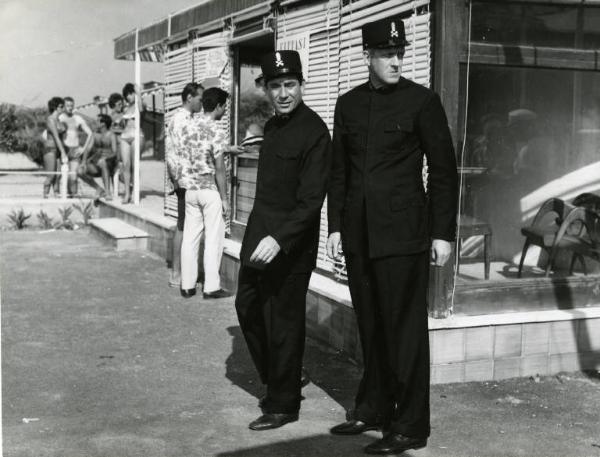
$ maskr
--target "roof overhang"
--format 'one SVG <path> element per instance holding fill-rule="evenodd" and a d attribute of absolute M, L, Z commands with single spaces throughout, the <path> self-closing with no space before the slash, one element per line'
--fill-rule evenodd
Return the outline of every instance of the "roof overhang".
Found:
<path fill-rule="evenodd" d="M 166 18 L 140 29 L 135 29 L 120 36 L 114 40 L 114 58 L 121 60 L 133 60 L 135 56 L 137 33 L 138 48 L 141 61 L 158 62 L 163 61 L 164 44 L 175 41 L 186 39 L 191 32 L 205 33 L 224 28 L 228 21 L 235 26 L 236 22 L 245 21 L 254 17 L 267 14 L 271 11 L 271 6 L 274 0 L 210 0 L 177 13 L 170 15 Z"/>

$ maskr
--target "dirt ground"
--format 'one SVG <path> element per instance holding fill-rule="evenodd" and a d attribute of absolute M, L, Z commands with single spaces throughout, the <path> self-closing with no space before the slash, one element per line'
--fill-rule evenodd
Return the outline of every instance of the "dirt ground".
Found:
<path fill-rule="evenodd" d="M 195 456 L 348 457 L 364 455 L 361 448 L 379 435 L 375 432 L 348 438 L 331 436 L 327 429 L 344 419 L 345 410 L 350 407 L 360 372 L 358 367 L 342 355 L 309 341 L 304 362 L 313 382 L 304 388 L 300 421 L 270 432 L 251 432 L 246 425 L 258 416 L 257 399 L 263 392 L 247 352 L 233 309 L 233 298 L 219 300 L 181 299 L 177 290 L 166 287 L 168 275 L 164 260 L 145 252 L 115 252 L 99 243 L 85 229 L 72 232 L 0 232 L 1 280 L 3 456 L 8 457 L 191 457 Z M 405 455 L 426 456 L 600 456 L 600 381 L 597 373 L 569 373 L 551 377 L 432 386 L 432 434 L 427 448 Z"/>

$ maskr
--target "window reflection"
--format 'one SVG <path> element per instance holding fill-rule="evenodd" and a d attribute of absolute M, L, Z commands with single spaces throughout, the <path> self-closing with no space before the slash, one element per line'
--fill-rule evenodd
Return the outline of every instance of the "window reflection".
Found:
<path fill-rule="evenodd" d="M 501 44 L 592 49 L 600 48 L 600 7 L 581 7 L 550 5 L 533 5 L 514 2 L 474 2 L 472 12 L 472 40 L 479 42 L 501 43 Z"/>
<path fill-rule="evenodd" d="M 235 206 L 235 222 L 246 223 L 253 205 L 255 193 L 257 166 L 264 125 L 272 113 L 272 109 L 263 90 L 260 79 L 261 73 L 260 67 L 256 61 L 256 55 L 252 54 L 248 61 L 240 63 L 238 118 L 238 133 L 237 144 L 244 146 L 246 152 L 238 157 L 236 173 L 237 177 L 237 184 Z"/>
<path fill-rule="evenodd" d="M 528 225 L 543 202 L 552 196 L 568 200 L 583 192 L 600 192 L 600 175 L 597 168 L 600 163 L 600 74 L 596 72 L 530 68 L 518 68 L 473 64 L 470 68 L 466 142 L 463 160 L 461 213 L 485 222 L 491 229 L 492 279 L 514 278 L 524 241 L 520 227 Z M 471 238 L 463 242 L 459 279 L 466 280 L 483 278 L 483 238 Z M 546 258 L 538 249 L 529 249 L 523 276 L 541 276 L 544 272 Z M 566 275 L 568 269 L 567 260 L 559 258 L 553 272 L 557 275 Z"/>

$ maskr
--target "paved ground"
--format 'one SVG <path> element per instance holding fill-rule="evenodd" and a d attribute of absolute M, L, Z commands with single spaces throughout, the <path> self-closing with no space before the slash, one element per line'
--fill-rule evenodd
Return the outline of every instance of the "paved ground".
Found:
<path fill-rule="evenodd" d="M 184 457 L 207 456 L 326 457 L 363 455 L 361 449 L 378 434 L 339 439 L 326 431 L 344 417 L 344 408 L 351 406 L 353 389 L 359 375 L 357 367 L 344 358 L 310 342 L 304 362 L 314 381 L 305 388 L 300 421 L 271 432 L 251 432 L 246 425 L 258 415 L 257 398 L 262 392 L 237 325 L 231 299 L 211 301 L 181 299 L 177 291 L 166 287 L 168 273 L 162 260 L 148 253 L 110 251 L 82 230 L 77 232 L 0 232 L 2 288 L 2 381 L 3 443 L 4 457 Z M 521 379 L 495 383 L 471 383 L 432 387 L 432 435 L 427 448 L 409 454 L 417 456 L 600 456 L 600 380 L 580 373 L 531 380 Z"/>

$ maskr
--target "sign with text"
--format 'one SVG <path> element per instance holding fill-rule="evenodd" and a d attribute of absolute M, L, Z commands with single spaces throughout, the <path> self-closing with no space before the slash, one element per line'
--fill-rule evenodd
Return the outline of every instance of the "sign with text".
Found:
<path fill-rule="evenodd" d="M 282 38 L 278 38 L 277 43 L 277 50 L 293 50 L 298 52 L 301 60 L 304 78 L 308 79 L 310 40 L 310 32 L 304 32 L 299 34 L 289 35 Z"/>
<path fill-rule="evenodd" d="M 218 48 L 210 49 L 205 53 L 206 59 L 206 72 L 204 78 L 210 78 L 219 77 L 227 64 L 228 60 L 227 48 L 223 47 Z"/>

